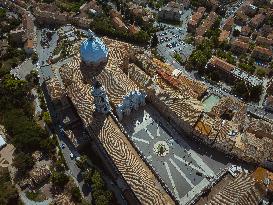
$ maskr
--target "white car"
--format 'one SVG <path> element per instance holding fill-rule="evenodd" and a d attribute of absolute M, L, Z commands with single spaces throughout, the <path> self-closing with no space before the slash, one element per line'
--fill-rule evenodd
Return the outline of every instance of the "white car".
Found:
<path fill-rule="evenodd" d="M 73 153 L 70 153 L 70 158 L 73 159 L 74 157 Z"/>

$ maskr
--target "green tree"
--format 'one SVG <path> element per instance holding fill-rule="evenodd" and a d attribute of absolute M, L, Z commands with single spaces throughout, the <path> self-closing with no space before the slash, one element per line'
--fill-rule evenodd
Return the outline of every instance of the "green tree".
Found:
<path fill-rule="evenodd" d="M 32 156 L 30 154 L 26 154 L 22 152 L 21 152 L 17 154 L 16 154 L 14 159 L 13 162 L 13 166 L 18 169 L 18 174 L 21 176 L 25 176 L 29 170 L 33 167 L 34 163 Z"/>
<path fill-rule="evenodd" d="M 158 43 L 158 38 L 156 34 L 157 33 L 154 33 L 151 40 L 151 47 L 153 48 L 157 47 Z"/>
<path fill-rule="evenodd" d="M 3 122 L 6 129 L 10 136 L 12 136 L 12 141 L 16 148 L 21 151 L 26 152 L 31 152 L 41 148 L 41 141 L 49 137 L 45 130 L 41 129 L 36 123 L 35 121 L 31 120 L 26 116 L 22 110 L 18 109 L 11 109 L 13 110 L 6 111 L 3 118 L 4 118 Z"/>
<path fill-rule="evenodd" d="M 103 189 L 104 187 L 104 182 L 102 178 L 100 173 L 98 172 L 100 171 L 95 170 L 93 175 L 91 179 L 92 183 L 93 184 L 95 189 Z"/>
<path fill-rule="evenodd" d="M 29 83 L 31 87 L 37 86 L 39 84 L 39 80 L 38 73 L 36 70 L 32 70 L 28 75 L 26 75 L 25 79 L 26 77 L 26 79 Z"/>
<path fill-rule="evenodd" d="M 33 52 L 35 53 L 32 53 L 31 57 L 32 61 L 32 63 L 36 63 L 38 61 L 38 57 L 37 53 Z"/>
<path fill-rule="evenodd" d="M 6 9 L 2 8 L 0 8 L 0 17 L 1 19 L 5 17 L 6 15 Z"/>
<path fill-rule="evenodd" d="M 7 205 L 19 205 L 20 202 L 19 197 L 17 190 L 14 185 L 12 185 L 10 178 L 9 172 L 7 168 L 0 168 L 0 204 Z"/>
<path fill-rule="evenodd" d="M 79 168 L 83 170 L 87 168 L 88 166 L 88 162 L 87 164 L 88 157 L 85 155 L 82 156 L 81 155 L 79 160 L 76 160 L 76 163 Z"/>
<path fill-rule="evenodd" d="M 83 178 L 86 183 L 91 184 L 92 182 L 92 171 L 93 170 L 90 169 L 86 170 L 83 174 Z"/>
<path fill-rule="evenodd" d="M 43 119 L 45 123 L 49 126 L 53 125 L 52 124 L 52 120 L 49 112 L 47 111 L 48 112 L 43 112 Z"/>
<path fill-rule="evenodd" d="M 78 187 L 76 186 L 74 186 L 72 187 L 70 192 L 73 200 L 77 202 L 80 202 L 82 197 L 81 194 L 81 193 Z"/>
<path fill-rule="evenodd" d="M 267 72 L 263 69 L 259 68 L 260 69 L 257 69 L 256 73 L 259 77 L 263 78 L 261 77 L 265 77 L 266 73 Z"/>
<path fill-rule="evenodd" d="M 192 53 L 192 54 L 189 58 L 189 62 L 190 62 L 192 67 L 197 69 L 200 70 L 204 68 L 208 60 L 207 56 L 200 50 L 198 50 Z"/>
<path fill-rule="evenodd" d="M 94 197 L 95 199 L 95 204 L 98 205 L 109 205 L 112 197 L 112 193 L 108 191 L 106 191 L 102 192 L 104 191 L 101 192 Z"/>
<path fill-rule="evenodd" d="M 52 176 L 51 177 L 52 182 L 54 186 L 60 187 L 62 188 L 68 183 L 69 179 L 69 177 L 63 172 L 53 172 Z"/>

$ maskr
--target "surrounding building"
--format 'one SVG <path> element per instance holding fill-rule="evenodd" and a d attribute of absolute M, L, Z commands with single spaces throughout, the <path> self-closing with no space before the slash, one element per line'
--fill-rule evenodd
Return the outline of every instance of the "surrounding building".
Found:
<path fill-rule="evenodd" d="M 232 41 L 231 44 L 231 49 L 233 53 L 239 54 L 243 54 L 248 52 L 249 50 L 249 44 L 239 40 L 240 39 L 236 39 Z"/>
<path fill-rule="evenodd" d="M 204 36 L 204 35 L 208 30 L 212 28 L 212 27 L 216 21 L 218 17 L 218 15 L 214 12 L 210 12 L 206 18 L 202 23 L 196 30 L 195 35 L 198 36 Z"/>
<path fill-rule="evenodd" d="M 192 14 L 191 18 L 188 22 L 188 28 L 187 26 L 188 31 L 192 32 L 196 32 L 195 31 L 198 26 L 198 25 L 201 21 L 205 13 L 206 9 L 207 8 L 201 7 L 200 6 L 194 14 Z"/>
<path fill-rule="evenodd" d="M 259 46 L 255 46 L 255 47 L 252 52 L 251 56 L 256 59 L 258 60 L 267 61 L 267 62 L 272 60 L 273 53 L 272 52 L 270 49 L 261 47 Z"/>
<path fill-rule="evenodd" d="M 257 28 L 261 26 L 264 21 L 266 17 L 264 14 L 258 14 L 256 15 L 252 18 L 250 22 L 250 26 L 253 28 Z"/>
<path fill-rule="evenodd" d="M 206 67 L 209 69 L 217 70 L 223 80 L 224 79 L 230 81 L 230 82 L 236 80 L 242 80 L 252 87 L 257 86 L 262 84 L 262 80 L 253 75 L 251 75 L 244 71 L 234 65 L 227 63 L 226 61 L 219 58 L 215 56 L 213 56 L 209 61 Z"/>
<path fill-rule="evenodd" d="M 112 18 L 112 21 L 113 25 L 115 28 L 116 29 L 119 31 L 127 32 L 126 31 L 128 30 L 125 24 L 120 18 L 116 16 L 117 17 Z"/>
<path fill-rule="evenodd" d="M 180 5 L 180 4 L 173 1 L 171 1 L 165 6 L 159 9 L 159 10 L 158 14 L 160 19 L 174 21 L 181 21 L 181 18 L 183 10 L 183 5 Z"/>

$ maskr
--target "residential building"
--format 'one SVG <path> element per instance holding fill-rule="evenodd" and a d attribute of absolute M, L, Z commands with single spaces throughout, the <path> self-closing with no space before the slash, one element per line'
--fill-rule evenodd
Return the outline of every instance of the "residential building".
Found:
<path fill-rule="evenodd" d="M 242 26 L 246 25 L 246 24 L 248 21 L 248 16 L 241 10 L 240 10 L 236 12 L 235 19 L 235 23 L 238 25 Z"/>
<path fill-rule="evenodd" d="M 224 23 L 223 28 L 224 30 L 228 31 L 232 31 L 232 28 L 234 24 L 234 19 L 231 15 L 230 17 L 228 17 Z"/>
<path fill-rule="evenodd" d="M 199 7 L 196 12 L 192 15 L 190 20 L 188 22 L 188 26 L 187 28 L 189 32 L 195 32 L 195 30 L 202 19 L 205 13 L 206 8 L 204 7 Z"/>
<path fill-rule="evenodd" d="M 251 56 L 256 59 L 259 60 L 266 61 L 270 61 L 272 60 L 272 56 L 273 54 L 271 50 L 267 48 L 264 48 L 259 46 L 255 46 L 255 47 L 252 52 Z"/>
<path fill-rule="evenodd" d="M 178 3 L 171 1 L 165 6 L 159 9 L 159 10 L 158 14 L 160 19 L 174 21 L 180 21 L 181 19 L 183 9 L 184 9 L 182 5 Z"/>
<path fill-rule="evenodd" d="M 113 18 L 117 17 L 121 19 L 122 19 L 121 13 L 114 9 L 111 9 L 109 12 L 110 17 Z"/>
<path fill-rule="evenodd" d="M 207 204 L 209 205 L 240 204 L 259 204 L 259 203 L 263 198 L 265 194 L 265 191 L 259 189 L 256 185 L 255 180 L 246 173 L 242 172 L 242 173 L 238 175 L 235 179 L 230 182 L 220 190 L 219 191 L 216 195 L 211 198 Z"/>
<path fill-rule="evenodd" d="M 249 44 L 239 40 L 240 39 L 236 39 L 232 41 L 231 44 L 231 49 L 233 53 L 239 54 L 243 54 L 248 52 L 249 48 Z"/>
<path fill-rule="evenodd" d="M 251 27 L 247 25 L 245 27 L 244 25 L 241 29 L 241 33 L 240 34 L 244 36 L 250 36 L 251 32 Z"/>
<path fill-rule="evenodd" d="M 252 177 L 260 187 L 264 190 L 266 190 L 272 193 L 273 191 L 273 173 L 265 168 L 259 167 L 251 174 Z"/>
<path fill-rule="evenodd" d="M 226 80 L 232 82 L 235 80 L 241 80 L 248 84 L 248 85 L 252 87 L 260 85 L 264 82 L 263 81 L 253 75 L 251 75 L 244 71 L 234 65 L 227 63 L 226 61 L 219 58 L 215 56 L 213 56 L 209 61 L 207 65 L 206 64 L 206 68 L 216 70 L 219 74 L 221 78 Z"/>
<path fill-rule="evenodd" d="M 265 109 L 269 111 L 273 112 L 273 95 L 271 95 L 267 97 L 265 104 Z"/>
<path fill-rule="evenodd" d="M 251 27 L 256 29 L 260 27 L 264 21 L 266 16 L 264 14 L 260 13 L 260 14 L 255 15 L 251 20 L 249 24 Z"/>
<path fill-rule="evenodd" d="M 208 3 L 211 7 L 212 10 L 214 11 L 219 7 L 220 3 L 218 0 L 209 0 Z"/>
<path fill-rule="evenodd" d="M 258 36 L 256 39 L 256 45 L 263 47 L 269 48 L 270 47 L 273 45 L 273 39 L 265 38 L 267 37 Z"/>
<path fill-rule="evenodd" d="M 250 43 L 250 38 L 245 36 L 240 35 L 237 39 L 242 42 L 246 43 Z"/>
<path fill-rule="evenodd" d="M 195 35 L 198 36 L 203 36 L 208 30 L 212 28 L 212 27 L 216 21 L 218 17 L 218 15 L 214 12 L 210 12 L 206 19 L 202 22 L 202 23 L 196 30 L 196 31 Z"/>
<path fill-rule="evenodd" d="M 140 28 L 134 25 L 130 25 L 128 30 L 129 32 L 129 34 L 135 34 L 139 32 L 140 30 Z"/>
<path fill-rule="evenodd" d="M 254 16 L 257 12 L 258 11 L 258 7 L 252 4 L 247 4 L 243 6 L 243 9 L 246 15 L 250 16 Z"/>
<path fill-rule="evenodd" d="M 17 44 L 21 44 L 24 40 L 25 35 L 26 33 L 24 28 L 19 28 L 21 29 L 18 29 L 10 31 L 10 40 L 15 43 Z"/>
<path fill-rule="evenodd" d="M 128 30 L 126 26 L 122 20 L 118 17 L 117 16 L 113 18 L 112 19 L 113 26 L 116 27 L 114 28 L 120 31 L 124 31 L 124 32 Z"/>

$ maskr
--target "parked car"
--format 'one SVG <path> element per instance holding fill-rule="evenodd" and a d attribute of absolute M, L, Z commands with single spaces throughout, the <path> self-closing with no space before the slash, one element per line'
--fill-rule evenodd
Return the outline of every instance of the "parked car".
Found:
<path fill-rule="evenodd" d="M 73 153 L 71 151 L 70 156 L 70 158 L 73 159 L 74 157 Z"/>

